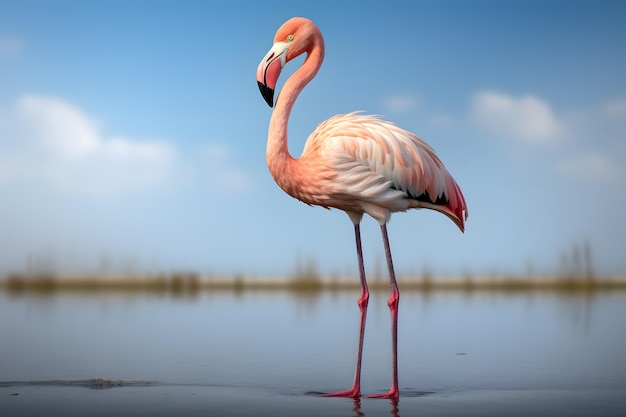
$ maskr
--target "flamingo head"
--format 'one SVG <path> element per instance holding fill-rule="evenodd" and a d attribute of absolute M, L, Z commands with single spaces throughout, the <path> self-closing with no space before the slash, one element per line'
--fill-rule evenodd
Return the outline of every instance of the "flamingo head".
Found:
<path fill-rule="evenodd" d="M 257 69 L 256 77 L 261 94 L 269 106 L 273 108 L 274 102 L 274 93 L 278 78 L 285 64 L 305 52 L 309 52 L 316 41 L 323 39 L 318 28 L 313 22 L 308 19 L 299 17 L 294 17 L 283 24 L 276 33 L 273 46 L 261 61 Z"/>

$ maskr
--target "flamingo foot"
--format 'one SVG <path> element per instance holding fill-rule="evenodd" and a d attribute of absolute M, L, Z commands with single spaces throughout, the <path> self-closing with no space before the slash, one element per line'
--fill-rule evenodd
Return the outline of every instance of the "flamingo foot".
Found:
<path fill-rule="evenodd" d="M 367 398 L 382 398 L 389 399 L 395 402 L 399 401 L 399 392 L 397 388 L 396 387 L 392 387 L 387 393 L 377 394 L 367 396 Z"/>
<path fill-rule="evenodd" d="M 352 387 L 350 390 L 331 393 L 323 394 L 324 397 L 340 397 L 351 398 L 356 399 L 361 397 L 360 387 Z"/>

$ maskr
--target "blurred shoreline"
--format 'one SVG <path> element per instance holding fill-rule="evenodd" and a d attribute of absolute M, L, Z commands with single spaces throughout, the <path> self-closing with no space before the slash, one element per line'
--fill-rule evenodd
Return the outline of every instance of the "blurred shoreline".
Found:
<path fill-rule="evenodd" d="M 306 274 L 283 278 L 244 277 L 237 275 L 230 277 L 203 276 L 196 273 L 148 274 L 71 274 L 37 273 L 25 274 L 13 273 L 0 277 L 0 290 L 12 294 L 71 292 L 119 292 L 189 294 L 204 292 L 284 291 L 299 293 L 312 293 L 326 291 L 360 291 L 360 284 L 357 276 L 335 277 L 324 277 Z M 559 276 L 504 276 L 485 277 L 475 276 L 451 277 L 440 277 L 422 276 L 398 278 L 398 284 L 402 291 L 496 291 L 503 292 L 524 291 L 579 292 L 612 291 L 626 291 L 626 275 L 598 276 L 575 275 Z M 388 280 L 379 276 L 374 276 L 368 280 L 369 291 L 389 291 Z"/>

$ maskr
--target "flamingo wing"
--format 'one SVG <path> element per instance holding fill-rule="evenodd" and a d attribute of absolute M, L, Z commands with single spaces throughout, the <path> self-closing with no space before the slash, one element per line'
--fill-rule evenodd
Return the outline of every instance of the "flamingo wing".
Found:
<path fill-rule="evenodd" d="M 335 116 L 320 124 L 308 139 L 303 152 L 303 156 L 315 148 L 333 158 L 337 176 L 337 182 L 343 184 L 343 191 L 353 199 L 360 200 L 368 213 L 380 221 L 387 221 L 392 211 L 403 211 L 409 208 L 427 208 L 439 211 L 448 216 L 462 231 L 467 217 L 467 209 L 463 195 L 458 185 L 430 146 L 420 138 L 390 122 L 383 120 L 376 116 L 353 113 Z M 386 209 L 390 212 L 380 218 L 381 208 Z"/>

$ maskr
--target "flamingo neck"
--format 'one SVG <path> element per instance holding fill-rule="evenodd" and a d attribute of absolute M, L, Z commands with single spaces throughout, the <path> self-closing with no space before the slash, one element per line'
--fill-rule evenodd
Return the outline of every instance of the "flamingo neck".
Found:
<path fill-rule="evenodd" d="M 315 76 L 321 66 L 324 56 L 324 46 L 323 39 L 321 35 L 314 37 L 307 51 L 307 57 L 302 65 L 285 83 L 276 101 L 275 107 L 270 120 L 266 153 L 266 158 L 269 169 L 275 180 L 284 188 L 279 179 L 285 175 L 295 160 L 290 154 L 288 148 L 288 122 L 291 111 L 296 100 L 302 90 Z"/>

